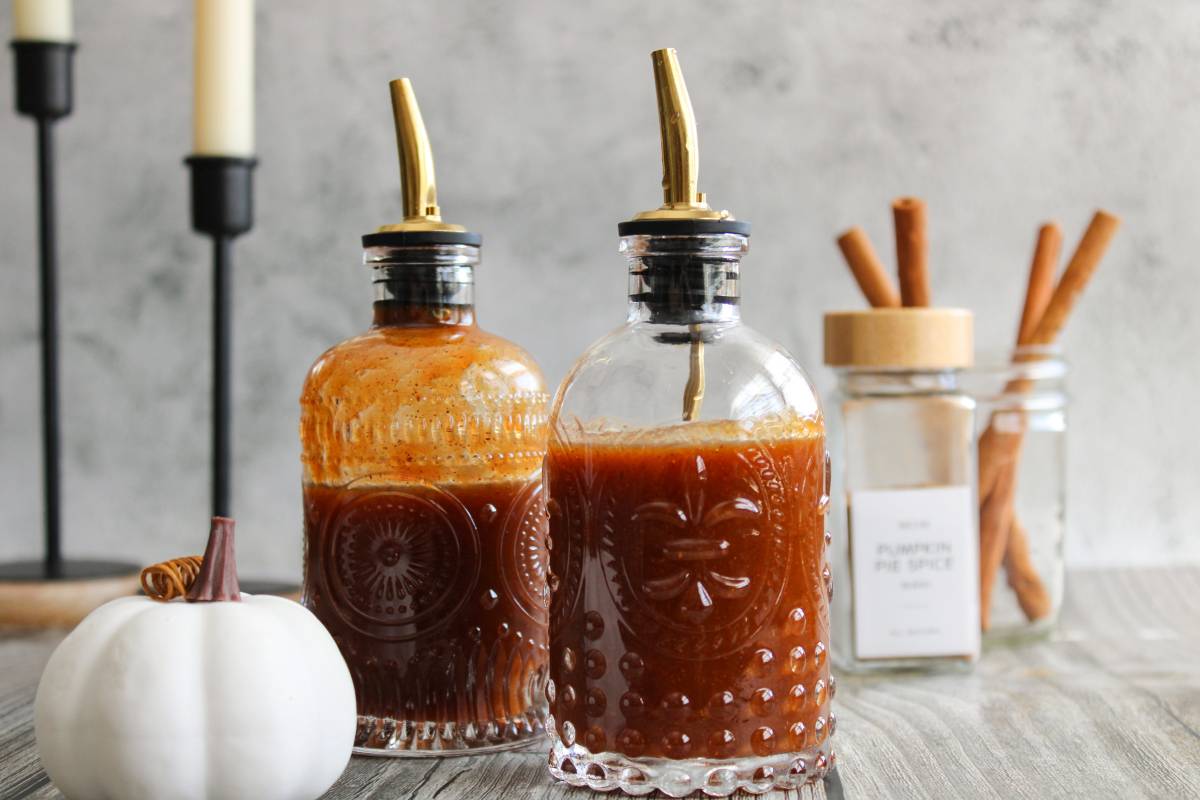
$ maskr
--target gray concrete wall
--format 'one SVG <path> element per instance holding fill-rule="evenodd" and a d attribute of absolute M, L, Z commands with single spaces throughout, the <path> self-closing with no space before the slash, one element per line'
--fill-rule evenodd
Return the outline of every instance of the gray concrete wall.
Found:
<path fill-rule="evenodd" d="M 935 301 L 976 309 L 981 347 L 1002 347 L 1012 336 L 1036 226 L 1047 217 L 1061 220 L 1069 249 L 1098 205 L 1120 213 L 1126 223 L 1064 337 L 1074 369 L 1070 447 L 1070 559 L 1078 564 L 1200 560 L 1196 398 L 1200 390 L 1196 359 L 1200 185 L 1200 5 L 1186 2 L 892 2 L 505 3 L 265 0 L 258 4 L 258 227 L 237 248 L 237 512 L 244 572 L 295 576 L 301 559 L 296 396 L 307 367 L 324 348 L 368 325 L 370 292 L 357 237 L 399 215 L 398 185 L 386 81 L 401 74 L 413 77 L 434 142 L 444 210 L 487 237 L 479 291 L 483 324 L 528 346 L 557 383 L 579 351 L 623 318 L 625 278 L 614 223 L 660 202 L 658 144 L 648 52 L 659 45 L 679 48 L 700 123 L 704 188 L 714 203 L 754 222 L 753 250 L 742 271 L 746 318 L 797 353 L 824 389 L 832 376 L 819 364 L 821 311 L 862 303 L 832 242 L 835 232 L 860 222 L 890 259 L 890 197 L 915 192 L 929 202 Z M 78 112 L 61 126 L 66 537 L 71 553 L 151 560 L 196 550 L 207 528 L 209 251 L 188 229 L 185 156 L 190 145 L 190 3 L 78 0 Z M 6 112 L 0 122 L 0 558 L 34 554 L 39 523 L 32 132 L 30 123 Z M 10 59 L 2 57 L 0 107 L 11 108 Z"/>

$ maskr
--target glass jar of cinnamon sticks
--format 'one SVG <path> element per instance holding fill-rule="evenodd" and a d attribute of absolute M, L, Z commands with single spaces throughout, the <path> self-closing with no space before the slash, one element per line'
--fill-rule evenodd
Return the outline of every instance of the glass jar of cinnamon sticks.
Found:
<path fill-rule="evenodd" d="M 1056 276 L 1062 233 L 1057 223 L 1046 223 L 1039 228 L 1018 329 L 1017 347 L 1009 364 L 976 372 L 971 387 L 982 407 L 978 445 L 978 474 L 981 628 L 991 638 L 1043 632 L 1053 627 L 1063 595 L 1064 470 L 1065 401 L 1062 385 L 1066 369 L 1055 343 L 1119 227 L 1120 219 L 1105 210 L 1096 211 L 1061 275 Z M 1010 592 L 999 588 L 1002 571 Z"/>
<path fill-rule="evenodd" d="M 1063 598 L 1064 574 L 1066 393 L 1064 385 L 1067 368 L 1057 345 L 1020 345 L 1008 358 L 983 361 L 966 375 L 966 384 L 979 405 L 980 535 L 983 542 L 1000 534 L 1004 544 L 999 574 L 991 574 L 981 619 L 990 639 L 1040 634 L 1053 628 Z"/>

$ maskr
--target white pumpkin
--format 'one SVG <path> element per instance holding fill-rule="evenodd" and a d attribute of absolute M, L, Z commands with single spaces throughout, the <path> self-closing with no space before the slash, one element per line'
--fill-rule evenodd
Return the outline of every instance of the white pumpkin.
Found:
<path fill-rule="evenodd" d="M 53 783 L 72 800 L 314 800 L 338 779 L 350 757 L 356 726 L 356 702 L 350 673 L 329 633 L 307 609 L 287 599 L 241 594 L 240 601 L 162 602 L 143 597 L 120 598 L 95 610 L 57 647 L 44 670 L 35 701 L 35 731 L 42 762 Z"/>

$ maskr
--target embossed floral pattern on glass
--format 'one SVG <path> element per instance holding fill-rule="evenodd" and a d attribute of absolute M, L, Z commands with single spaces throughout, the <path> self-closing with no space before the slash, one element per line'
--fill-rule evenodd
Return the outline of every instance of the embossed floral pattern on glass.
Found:
<path fill-rule="evenodd" d="M 305 515 L 305 603 L 332 632 L 351 669 L 359 702 L 358 748 L 388 754 L 428 754 L 496 749 L 534 740 L 544 732 L 548 648 L 547 521 L 540 469 L 545 450 L 547 397 L 538 368 L 522 349 L 476 327 L 469 289 L 476 247 L 444 246 L 416 253 L 393 247 L 367 251 L 378 273 L 374 328 L 333 348 L 315 362 L 303 391 L 301 428 Z"/>

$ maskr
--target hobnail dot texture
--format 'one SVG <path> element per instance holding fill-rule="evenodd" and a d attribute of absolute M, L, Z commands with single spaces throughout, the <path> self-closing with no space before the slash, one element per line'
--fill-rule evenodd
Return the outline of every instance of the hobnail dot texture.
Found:
<path fill-rule="evenodd" d="M 801 752 L 779 753 L 764 757 L 724 759 L 634 759 L 618 753 L 606 752 L 594 753 L 578 743 L 567 744 L 558 734 L 552 716 L 547 727 L 551 733 L 552 748 L 548 761 L 551 776 L 571 785 L 606 792 L 617 790 L 627 795 L 640 796 L 658 790 L 671 797 L 682 797 L 695 793 L 716 797 L 726 797 L 740 790 L 752 794 L 761 794 L 773 790 L 798 789 L 821 780 L 833 765 L 835 760 L 827 739 L 818 746 Z"/>

